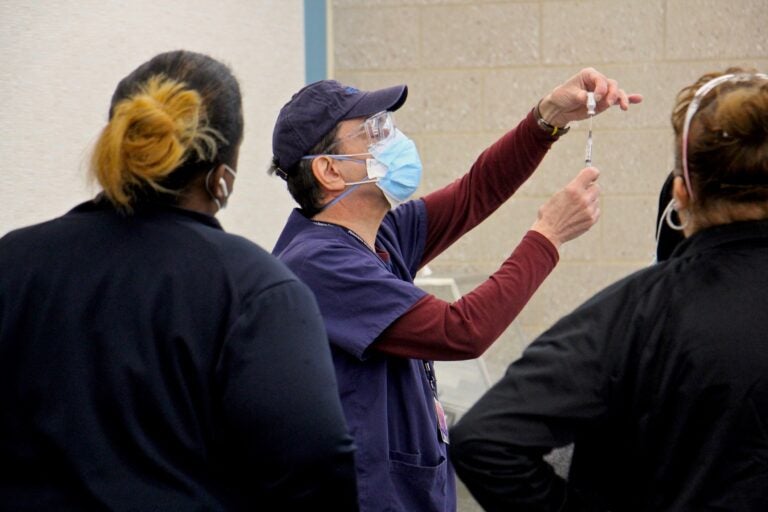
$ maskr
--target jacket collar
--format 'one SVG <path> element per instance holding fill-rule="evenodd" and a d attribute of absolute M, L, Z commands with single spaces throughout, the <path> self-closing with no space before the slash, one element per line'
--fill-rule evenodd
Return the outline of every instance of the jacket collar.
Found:
<path fill-rule="evenodd" d="M 752 246 L 759 244 L 768 245 L 768 219 L 763 220 L 736 222 L 710 227 L 697 232 L 679 244 L 671 255 L 673 257 L 694 255 L 718 247 L 727 245 Z"/>
<path fill-rule="evenodd" d="M 189 218 L 221 230 L 223 229 L 219 221 L 213 216 L 163 203 L 155 202 L 143 202 L 133 207 L 133 213 L 130 215 L 145 216 L 160 213 L 172 214 Z M 111 211 L 119 214 L 117 210 L 110 202 L 100 195 L 92 200 L 80 204 L 73 208 L 69 213 L 78 213 L 102 211 Z"/>

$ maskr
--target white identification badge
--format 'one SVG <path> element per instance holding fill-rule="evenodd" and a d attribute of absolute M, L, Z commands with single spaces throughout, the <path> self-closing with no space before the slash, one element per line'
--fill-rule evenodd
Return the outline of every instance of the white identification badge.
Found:
<path fill-rule="evenodd" d="M 446 444 L 449 444 L 449 436 L 447 422 L 445 413 L 443 408 L 440 402 L 437 398 L 434 398 L 435 407 L 438 424 L 438 428 L 441 440 Z"/>

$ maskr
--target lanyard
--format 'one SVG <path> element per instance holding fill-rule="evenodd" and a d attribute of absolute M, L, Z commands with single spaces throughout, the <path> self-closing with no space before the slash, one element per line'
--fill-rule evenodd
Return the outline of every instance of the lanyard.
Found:
<path fill-rule="evenodd" d="M 437 388 L 436 379 L 433 367 L 431 362 L 426 360 L 422 360 L 423 365 L 431 388 L 434 396 L 437 400 Z"/>
<path fill-rule="evenodd" d="M 372 247 L 356 233 L 347 227 L 336 224 L 319 221 L 315 220 L 311 220 L 312 223 L 318 226 L 325 227 L 333 227 L 342 229 L 349 235 L 355 239 L 374 255 L 376 256 L 379 263 L 384 265 L 384 266 L 389 272 L 393 272 L 393 264 L 386 251 L 382 249 L 383 254 L 388 257 L 383 257 L 382 254 Z"/>
<path fill-rule="evenodd" d="M 315 220 L 311 220 L 312 223 L 318 226 L 329 227 L 335 227 L 340 228 L 347 232 L 351 236 L 360 242 L 364 246 L 375 254 L 377 252 L 356 233 L 350 229 L 340 225 Z"/>
<path fill-rule="evenodd" d="M 436 379 L 434 371 L 433 362 L 425 360 L 422 360 L 423 365 L 432 391 L 437 422 L 438 437 L 444 444 L 449 444 L 449 434 L 446 415 L 442 405 L 439 400 L 437 394 L 437 388 Z"/>
<path fill-rule="evenodd" d="M 441 404 L 438 398 L 436 378 L 432 361 L 422 360 L 422 362 L 430 387 L 432 391 L 438 430 L 438 438 L 447 445 L 449 443 L 449 439 L 447 423 L 445 413 Z M 313 220 L 311 222 L 317 226 L 334 227 L 340 227 L 345 230 L 348 234 L 357 240 L 370 251 L 371 247 L 357 234 L 353 231 L 345 227 L 334 224 Z M 385 264 L 391 272 L 391 263 L 385 262 L 378 257 L 379 261 Z"/>

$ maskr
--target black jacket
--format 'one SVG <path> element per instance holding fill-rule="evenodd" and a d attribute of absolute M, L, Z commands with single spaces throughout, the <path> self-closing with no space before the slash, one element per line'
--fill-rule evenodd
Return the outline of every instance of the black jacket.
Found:
<path fill-rule="evenodd" d="M 86 203 L 53 221 L 11 232 L 0 240 L 0 511 L 34 510 L 309 510 L 323 503 L 334 510 L 357 510 L 352 444 L 341 409 L 323 323 L 311 292 L 282 264 L 248 240 L 225 233 L 213 217 L 159 205 L 139 208 L 133 216 L 121 216 L 106 204 Z"/>
<path fill-rule="evenodd" d="M 457 472 L 486 510 L 703 511 L 768 511 L 768 221 L 729 224 L 704 230 L 680 244 L 670 259 L 640 271 L 603 290 L 532 343 L 507 373 L 451 430 L 451 452 Z M 567 484 L 541 458 L 552 449 L 574 442 L 574 452 Z"/>

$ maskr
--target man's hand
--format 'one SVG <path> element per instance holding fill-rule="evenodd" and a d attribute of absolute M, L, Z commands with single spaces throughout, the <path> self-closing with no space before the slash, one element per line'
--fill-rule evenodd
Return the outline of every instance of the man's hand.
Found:
<path fill-rule="evenodd" d="M 594 92 L 597 104 L 596 113 L 600 113 L 614 105 L 619 105 L 622 110 L 628 110 L 630 104 L 636 104 L 642 102 L 642 94 L 627 94 L 624 90 L 619 88 L 616 80 L 608 78 L 593 68 L 585 68 L 549 93 L 539 102 L 539 111 L 543 119 L 552 126 L 565 127 L 569 122 L 587 118 L 587 92 Z"/>
<path fill-rule="evenodd" d="M 559 249 L 562 244 L 581 235 L 590 229 L 597 221 L 600 215 L 599 200 L 600 187 L 596 182 L 599 175 L 599 169 L 592 167 L 588 167 L 581 170 L 577 176 L 565 187 L 554 195 L 543 205 L 538 210 L 538 220 L 532 225 L 531 229 L 540 233 L 550 240 L 555 247 Z"/>

